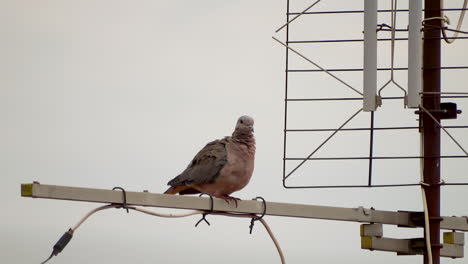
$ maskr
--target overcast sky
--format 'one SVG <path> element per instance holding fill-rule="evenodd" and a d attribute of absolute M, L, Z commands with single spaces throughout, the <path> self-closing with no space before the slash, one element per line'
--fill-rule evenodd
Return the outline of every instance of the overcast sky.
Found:
<path fill-rule="evenodd" d="M 110 189 L 117 185 L 131 191 L 164 192 L 167 182 L 183 170 L 196 152 L 210 141 L 231 134 L 238 117 L 245 114 L 254 117 L 257 142 L 256 168 L 250 185 L 233 195 L 245 199 L 262 196 L 268 201 L 347 207 L 372 207 L 382 210 L 422 211 L 421 193 L 418 187 L 383 189 L 284 189 L 282 183 L 285 49 L 270 38 L 274 35 L 284 41 L 284 32 L 273 33 L 285 21 L 286 0 L 199 1 L 47 0 L 0 0 L 0 124 L 0 170 L 4 187 L 0 195 L 4 205 L 0 227 L 0 260 L 5 263 L 39 263 L 48 257 L 54 244 L 64 232 L 98 204 L 26 198 L 20 198 L 20 184 L 35 181 L 47 184 Z M 67 248 L 49 263 L 280 263 L 273 244 L 260 224 L 256 225 L 253 235 L 248 234 L 249 220 L 208 215 L 211 225 L 193 228 L 199 216 L 182 219 L 162 219 L 123 210 L 109 210 L 94 215 L 77 232 Z M 288 263 L 364 263 L 398 264 L 423 262 L 421 256 L 397 256 L 391 253 L 360 250 L 359 223 L 351 223 L 278 217 L 265 217 L 282 247 Z M 324 162 L 307 162 L 288 182 L 292 185 L 321 184 L 366 184 L 367 162 Z M 308 40 L 326 38 L 362 38 L 362 16 L 339 16 L 302 17 L 291 25 L 291 40 Z M 336 128 L 361 106 L 361 102 L 343 103 L 290 104 L 288 128 Z M 295 45 L 297 49 L 326 68 L 362 68 L 362 43 L 353 44 Z M 290 98 L 358 95 L 325 74 L 303 73 L 291 77 Z M 376 161 L 374 171 L 375 183 L 419 183 L 418 161 Z M 419 155 L 418 132 L 376 133 L 376 155 Z M 368 154 L 368 133 L 350 133 L 335 138 L 319 154 L 323 157 L 348 155 L 360 156 Z M 386 101 L 376 114 L 378 126 L 417 125 L 414 109 L 404 109 L 401 101 Z M 468 215 L 466 187 L 443 187 L 442 215 Z M 288 139 L 288 156 L 306 157 L 330 133 L 296 134 Z M 467 66 L 466 42 L 460 40 L 449 46 L 444 43 L 443 61 L 446 66 Z M 468 162 L 459 159 L 442 162 L 443 179 L 448 182 L 467 181 Z M 443 72 L 444 91 L 466 91 L 466 71 Z M 314 10 L 359 10 L 363 8 L 362 1 L 323 0 Z M 422 236 L 422 230 L 384 226 L 384 236 L 407 238 Z M 389 67 L 389 47 L 388 43 L 379 45 L 379 65 Z M 341 73 L 340 77 L 362 91 L 362 75 Z M 397 42 L 397 67 L 406 67 L 406 44 Z M 443 135 L 443 153 L 449 155 L 462 155 L 461 151 Z M 295 56 L 291 56 L 291 68 L 314 69 L 312 65 Z M 453 135 L 468 149 L 468 130 L 455 130 Z M 369 113 L 361 113 L 349 127 L 367 126 Z M 292 11 L 301 11 L 313 1 L 291 1 Z M 449 125 L 468 125 L 466 113 L 456 120 L 445 121 Z M 400 92 L 393 86 L 382 92 L 387 96 L 400 96 Z M 406 88 L 406 73 L 396 73 L 396 80 Z M 460 7 L 463 1 L 448 0 L 445 7 Z M 407 25 L 407 16 L 402 14 L 397 22 L 402 29 Z M 389 78 L 388 72 L 379 74 L 379 85 L 383 85 Z M 468 110 L 468 99 L 456 101 L 461 109 Z M 442 259 L 442 263 L 461 264 L 467 260 Z M 389 16 L 380 14 L 379 23 L 390 24 Z M 454 27 L 459 13 L 448 13 Z M 389 8 L 389 1 L 380 1 L 382 8 Z"/>

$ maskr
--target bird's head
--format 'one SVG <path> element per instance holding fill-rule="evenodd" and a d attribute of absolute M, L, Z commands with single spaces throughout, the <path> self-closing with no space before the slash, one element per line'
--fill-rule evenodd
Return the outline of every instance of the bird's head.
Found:
<path fill-rule="evenodd" d="M 254 127 L 253 129 L 254 122 L 253 118 L 249 116 L 244 115 L 239 118 L 236 124 L 236 128 L 235 129 L 236 131 L 241 133 L 242 134 L 246 134 L 254 132 Z"/>

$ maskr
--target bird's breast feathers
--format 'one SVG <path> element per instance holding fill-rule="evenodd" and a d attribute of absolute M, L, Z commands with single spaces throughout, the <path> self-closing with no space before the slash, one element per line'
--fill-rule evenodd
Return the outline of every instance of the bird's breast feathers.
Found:
<path fill-rule="evenodd" d="M 252 175 L 254 168 L 254 162 L 255 150 L 252 151 L 252 147 L 242 144 L 227 144 L 227 163 L 220 172 L 220 176 L 226 178 L 219 180 L 229 182 L 233 192 L 241 189 L 247 185 Z"/>

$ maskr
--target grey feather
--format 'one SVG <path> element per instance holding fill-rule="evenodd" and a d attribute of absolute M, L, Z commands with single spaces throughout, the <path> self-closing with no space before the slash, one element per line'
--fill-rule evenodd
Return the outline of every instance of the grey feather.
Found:
<path fill-rule="evenodd" d="M 223 168 L 227 161 L 227 156 L 226 145 L 230 141 L 230 137 L 226 137 L 220 140 L 216 140 L 209 143 L 201 150 L 196 155 L 184 171 L 179 175 L 167 183 L 168 185 L 173 186 L 187 185 L 188 186 L 196 184 L 211 183 L 215 181 L 218 176 L 221 169 Z"/>

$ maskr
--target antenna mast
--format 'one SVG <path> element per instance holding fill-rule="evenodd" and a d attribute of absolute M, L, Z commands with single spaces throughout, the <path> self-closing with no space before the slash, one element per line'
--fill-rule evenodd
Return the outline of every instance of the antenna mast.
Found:
<path fill-rule="evenodd" d="M 420 117 L 421 127 L 421 135 L 423 162 L 422 170 L 424 182 L 428 185 L 423 187 L 425 190 L 427 202 L 430 227 L 429 228 L 432 257 L 432 264 L 440 264 L 440 198 L 440 129 L 436 122 L 426 113 L 421 111 Z M 440 0 L 425 0 L 424 11 L 423 46 L 423 84 L 422 105 L 426 109 L 440 122 L 440 116 L 437 112 L 440 110 L 441 72 L 440 68 L 441 64 L 441 38 L 442 8 Z M 427 252 L 424 256 L 424 264 L 429 264 L 430 262 Z"/>

